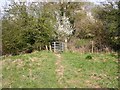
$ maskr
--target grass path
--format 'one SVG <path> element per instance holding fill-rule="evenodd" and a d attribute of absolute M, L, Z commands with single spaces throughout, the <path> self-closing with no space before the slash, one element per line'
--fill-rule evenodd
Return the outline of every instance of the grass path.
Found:
<path fill-rule="evenodd" d="M 58 81 L 58 82 L 60 85 L 61 87 L 63 83 L 64 68 L 64 67 L 61 62 L 62 62 L 62 58 L 60 54 L 55 54 L 55 55 L 57 58 L 57 60 L 55 64 L 56 66 L 56 73 Z M 66 86 L 65 87 L 66 89 Z"/>
<path fill-rule="evenodd" d="M 61 85 L 62 83 L 61 81 L 63 77 L 64 68 L 61 64 L 61 59 L 62 61 L 60 54 L 56 54 L 57 60 L 55 64 L 56 64 L 56 71 L 58 79 L 58 81 Z"/>
<path fill-rule="evenodd" d="M 68 52 L 60 54 L 55 54 L 51 52 L 42 51 L 40 52 L 36 52 L 29 54 L 25 54 L 16 56 L 12 56 L 3 58 L 2 63 L 3 61 L 2 68 L 2 75 L 3 73 L 2 80 L 2 87 L 5 88 L 51 88 L 97 88 L 113 88 L 118 87 L 118 80 L 117 82 L 118 76 L 118 65 L 117 58 L 115 55 L 109 54 L 84 54 L 74 53 Z M 87 56 L 92 56 L 92 59 L 86 59 Z"/>
<path fill-rule="evenodd" d="M 58 83 L 59 83 L 59 87 L 63 88 L 64 86 L 64 88 L 71 87 L 71 88 L 74 87 L 74 88 L 77 87 L 87 87 L 100 88 L 100 87 L 95 81 L 94 84 L 92 80 L 89 80 L 89 77 L 85 77 L 84 79 L 84 75 L 81 71 L 82 67 L 81 68 L 77 68 L 67 65 L 68 62 L 65 61 L 65 57 L 63 55 L 59 54 L 55 54 L 56 58 L 56 63 L 55 61 L 56 68 L 55 72 L 56 70 L 56 75 Z M 72 77 L 69 77 L 69 75 L 72 75 Z M 84 83 L 84 85 L 81 84 Z M 94 77 L 93 79 L 95 79 Z"/>

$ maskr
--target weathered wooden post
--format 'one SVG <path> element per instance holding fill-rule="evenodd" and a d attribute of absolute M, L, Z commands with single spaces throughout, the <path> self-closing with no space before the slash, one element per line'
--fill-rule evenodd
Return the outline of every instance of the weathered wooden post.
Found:
<path fill-rule="evenodd" d="M 56 52 L 56 42 L 52 43 L 54 44 L 54 52 Z"/>
<path fill-rule="evenodd" d="M 62 47 L 62 51 L 64 51 L 64 45 L 62 41 L 61 45 L 62 43 L 61 49 Z"/>
<path fill-rule="evenodd" d="M 65 38 L 65 51 L 68 51 L 67 46 L 67 38 Z"/>
<path fill-rule="evenodd" d="M 95 42 L 91 41 L 92 45 L 92 54 L 94 51 L 94 43 Z"/>

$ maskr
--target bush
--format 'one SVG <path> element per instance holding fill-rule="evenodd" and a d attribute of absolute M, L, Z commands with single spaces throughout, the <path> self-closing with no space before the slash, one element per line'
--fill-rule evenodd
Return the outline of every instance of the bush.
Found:
<path fill-rule="evenodd" d="M 87 59 L 92 59 L 92 56 L 90 55 L 88 55 L 84 58 Z"/>

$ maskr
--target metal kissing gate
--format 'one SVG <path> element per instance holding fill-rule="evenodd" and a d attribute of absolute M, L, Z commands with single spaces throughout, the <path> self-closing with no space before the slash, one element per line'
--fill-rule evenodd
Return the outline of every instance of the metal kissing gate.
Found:
<path fill-rule="evenodd" d="M 63 42 L 61 42 L 55 41 L 57 42 L 52 42 L 52 50 L 55 52 L 62 52 L 66 49 L 65 48 L 64 46 L 65 46 Z"/>

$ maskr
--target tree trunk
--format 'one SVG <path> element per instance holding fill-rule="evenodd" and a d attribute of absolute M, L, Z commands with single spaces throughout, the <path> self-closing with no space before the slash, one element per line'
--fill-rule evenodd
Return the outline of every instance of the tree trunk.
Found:
<path fill-rule="evenodd" d="M 41 46 L 40 45 L 39 50 L 41 50 Z"/>
<path fill-rule="evenodd" d="M 49 46 L 45 45 L 47 51 L 48 51 L 48 47 Z"/>
<path fill-rule="evenodd" d="M 49 43 L 49 49 L 51 53 L 52 51 L 52 49 L 50 44 Z"/>

